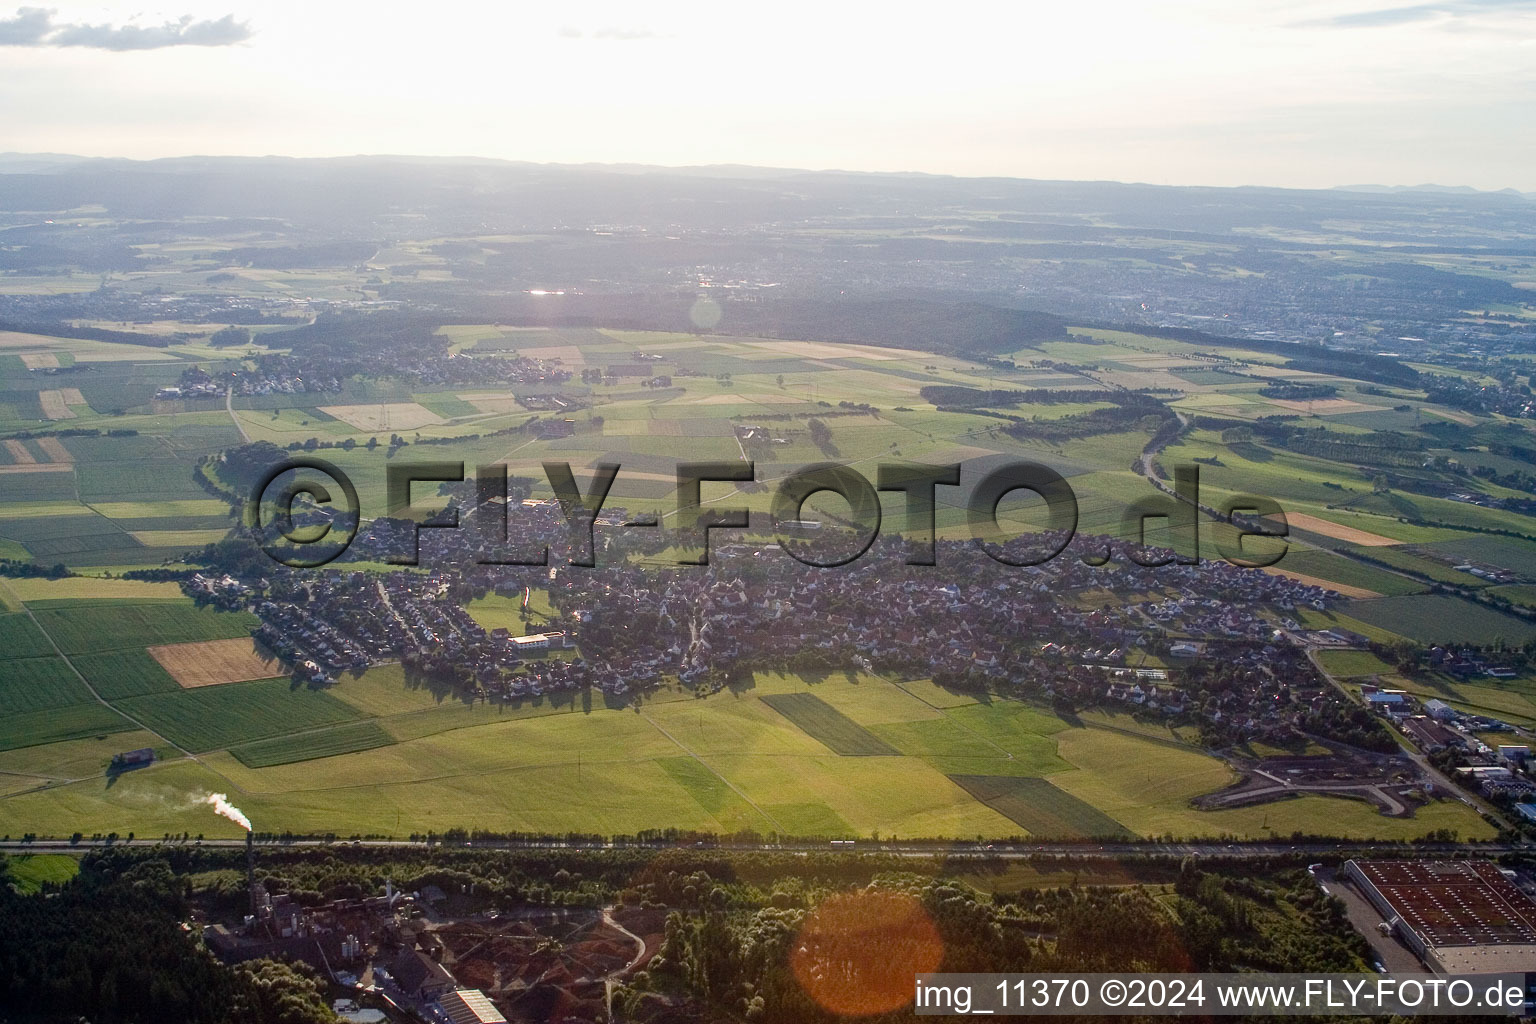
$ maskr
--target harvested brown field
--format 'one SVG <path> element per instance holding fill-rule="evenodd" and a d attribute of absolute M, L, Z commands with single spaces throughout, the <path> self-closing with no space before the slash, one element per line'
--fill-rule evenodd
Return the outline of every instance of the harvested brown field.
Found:
<path fill-rule="evenodd" d="M 518 349 L 518 354 L 527 358 L 546 361 L 558 361 L 567 366 L 584 366 L 586 362 L 584 354 L 578 346 L 571 345 L 561 346 L 538 346 Z"/>
<path fill-rule="evenodd" d="M 64 387 L 59 390 L 66 404 L 70 406 L 84 405 L 88 404 L 79 388 L 73 387 Z"/>
<path fill-rule="evenodd" d="M 37 447 L 47 455 L 52 463 L 60 463 L 67 464 L 73 462 L 73 456 L 57 437 L 45 437 L 36 439 Z"/>
<path fill-rule="evenodd" d="M 29 369 L 52 369 L 60 366 L 57 354 L 52 352 L 35 352 L 33 353 L 21 353 L 20 357 L 24 365 Z"/>
<path fill-rule="evenodd" d="M 11 457 L 16 465 L 33 465 L 38 461 L 21 440 L 5 440 L 4 444 Z"/>
<path fill-rule="evenodd" d="M 0 474 L 14 474 L 48 472 L 73 472 L 73 466 L 69 464 L 51 463 L 39 463 L 35 464 L 9 465 L 0 466 Z"/>
<path fill-rule="evenodd" d="M 511 395 L 461 393 L 456 397 L 468 402 L 483 413 L 508 413 L 520 411 L 524 408 L 517 400 L 515 396 Z"/>
<path fill-rule="evenodd" d="M 755 341 L 743 343 L 750 347 L 767 351 L 779 356 L 791 356 L 815 359 L 828 359 L 851 358 L 884 361 L 912 358 L 929 358 L 922 353 L 896 348 L 823 342 L 797 341 Z"/>
<path fill-rule="evenodd" d="M 249 637 L 148 647 L 148 652 L 184 689 L 280 676 L 284 674 L 283 667 L 267 649 Z"/>
<path fill-rule="evenodd" d="M 321 406 L 321 411 L 361 431 L 406 430 L 432 425 L 439 425 L 447 422 L 418 403 L 412 402 L 368 404 L 337 406 Z"/>
<path fill-rule="evenodd" d="M 1285 519 L 1291 526 L 1361 546 L 1393 546 L 1402 542 L 1390 538 L 1345 526 L 1304 513 L 1288 512 Z"/>
<path fill-rule="evenodd" d="M 799 396 L 788 394 L 746 394 L 724 393 L 691 400 L 685 404 L 706 406 L 736 404 L 782 405 L 793 404 L 805 404 L 808 400 Z"/>
<path fill-rule="evenodd" d="M 39 403 L 46 419 L 57 420 L 75 418 L 75 414 L 69 407 L 62 392 L 58 390 L 41 390 L 38 395 Z"/>
<path fill-rule="evenodd" d="M 1347 413 L 1374 411 L 1377 407 L 1341 398 L 1327 398 L 1312 400 L 1293 400 L 1269 399 L 1269 403 L 1291 411 L 1321 415 L 1331 415 Z"/>
<path fill-rule="evenodd" d="M 1295 580 L 1304 584 L 1320 587 L 1334 591 L 1345 597 L 1364 599 L 1382 597 L 1380 593 L 1363 588 L 1349 585 L 1272 566 L 1264 568 L 1265 572 Z"/>

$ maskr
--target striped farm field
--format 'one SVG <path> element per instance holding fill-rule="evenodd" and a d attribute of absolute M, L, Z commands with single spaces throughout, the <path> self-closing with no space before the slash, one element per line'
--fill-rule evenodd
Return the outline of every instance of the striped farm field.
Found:
<path fill-rule="evenodd" d="M 235 638 L 149 647 L 146 652 L 182 687 L 198 687 L 274 677 L 283 674 L 283 666 L 270 651 L 248 636 Z"/>
<path fill-rule="evenodd" d="M 70 660 L 101 697 L 109 701 L 155 693 L 177 690 L 178 685 L 175 679 L 144 650 L 126 650 L 95 654 L 75 656 Z"/>
<path fill-rule="evenodd" d="M 0 662 L 0 717 L 90 701 L 91 694 L 62 658 L 55 657 L 43 657 Z"/>
<path fill-rule="evenodd" d="M 336 724 L 358 718 L 354 708 L 321 691 L 295 686 L 287 679 L 275 679 L 153 694 L 124 700 L 118 704 L 123 710 L 178 745 L 197 753 L 280 736 L 301 729 Z"/>
<path fill-rule="evenodd" d="M 41 657 L 53 653 L 53 649 L 44 635 L 26 614 L 0 615 L 0 660 Z"/>
<path fill-rule="evenodd" d="M 260 623 L 256 616 L 243 612 L 224 612 L 198 606 L 184 600 L 133 604 L 82 602 L 52 604 L 33 611 L 37 621 L 66 654 L 91 653 L 143 647 L 147 644 L 168 644 L 245 636 Z"/>
<path fill-rule="evenodd" d="M 249 768 L 264 768 L 373 749 L 392 744 L 396 741 L 375 722 L 363 721 L 339 725 L 331 728 L 279 737 L 233 747 L 228 752 Z"/>
<path fill-rule="evenodd" d="M 763 696 L 761 700 L 793 723 L 808 735 L 819 741 L 838 754 L 848 756 L 894 756 L 900 752 L 828 704 L 813 693 L 789 693 Z"/>
<path fill-rule="evenodd" d="M 0 715 L 0 751 L 44 745 L 64 740 L 76 740 L 135 730 L 133 723 L 102 704 L 91 702 L 19 713 Z"/>
<path fill-rule="evenodd" d="M 1047 779 L 995 776 L 954 775 L 950 779 L 980 801 L 1026 829 L 1032 836 L 1066 839 L 1106 838 L 1130 839 L 1136 836 L 1121 824 L 1090 805 L 1054 786 Z"/>

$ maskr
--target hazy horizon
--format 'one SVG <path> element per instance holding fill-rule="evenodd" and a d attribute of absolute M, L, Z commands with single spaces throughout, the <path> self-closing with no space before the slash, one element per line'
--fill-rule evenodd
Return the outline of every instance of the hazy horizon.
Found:
<path fill-rule="evenodd" d="M 687 3 L 647 9 L 601 2 L 550 9 L 376 9 L 355 4 L 250 6 L 216 0 L 190 0 L 150 11 L 74 4 L 0 9 L 0 47 L 7 61 L 0 129 L 7 150 L 150 159 L 181 155 L 471 154 L 537 163 L 802 168 L 1178 185 L 1326 188 L 1368 183 L 1535 190 L 1536 0 L 1440 0 L 1402 5 L 1271 0 L 1239 9 L 1204 1 L 1152 8 L 1107 0 L 1066 10 L 950 6 L 941 17 L 790 5 L 763 16 Z"/>
<path fill-rule="evenodd" d="M 89 155 L 80 153 L 0 150 L 0 160 L 17 159 L 151 163 L 162 161 L 229 160 L 372 160 L 447 163 L 497 163 L 538 167 L 626 169 L 667 172 L 750 171 L 780 174 L 835 174 L 945 178 L 965 180 L 1001 180 L 1120 185 L 1142 187 L 1237 189 L 1266 189 L 1308 191 L 1410 192 L 1415 191 L 1461 194 L 1536 196 L 1513 186 L 1481 188 L 1458 182 L 1415 182 L 1355 181 L 1319 186 L 1276 185 L 1259 183 L 1215 184 L 1200 182 L 1154 182 L 1142 180 L 1105 178 L 1042 178 L 1019 175 L 950 173 L 908 169 L 869 169 L 846 167 L 815 167 L 724 162 L 681 164 L 644 163 L 629 161 L 542 161 L 468 153 L 427 154 L 398 152 L 313 154 L 188 152 L 149 157 L 131 157 L 118 154 Z"/>

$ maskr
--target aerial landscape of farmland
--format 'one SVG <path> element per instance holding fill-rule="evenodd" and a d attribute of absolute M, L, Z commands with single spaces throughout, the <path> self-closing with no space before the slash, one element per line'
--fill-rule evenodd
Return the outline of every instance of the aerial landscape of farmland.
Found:
<path fill-rule="evenodd" d="M 1536 191 L 1531 73 L 1536 1 L 964 4 L 928 11 L 858 5 L 190 5 L 162 12 L 64 3 L 0 17 L 0 1024 L 897 1024 L 935 1016 L 1176 1017 L 1499 1020 L 1536 1013 Z"/>

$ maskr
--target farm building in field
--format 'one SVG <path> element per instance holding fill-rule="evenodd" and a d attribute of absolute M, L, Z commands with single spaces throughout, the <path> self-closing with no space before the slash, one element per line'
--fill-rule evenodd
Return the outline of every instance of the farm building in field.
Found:
<path fill-rule="evenodd" d="M 1507 878 L 1495 863 L 1485 860 L 1439 861 L 1382 860 L 1378 861 L 1348 860 L 1342 876 L 1359 890 L 1382 916 L 1384 922 L 1435 973 L 1449 974 L 1524 970 L 1536 962 L 1536 902 Z"/>
<path fill-rule="evenodd" d="M 453 1024 L 506 1024 L 506 1018 L 499 1012 L 488 998 L 479 989 L 459 989 L 445 994 L 439 1001 L 438 1006 Z"/>
<path fill-rule="evenodd" d="M 119 753 L 114 755 L 112 759 L 112 765 L 119 768 L 132 767 L 150 764 L 154 759 L 154 753 L 152 748 L 140 748 L 133 750 Z"/>

